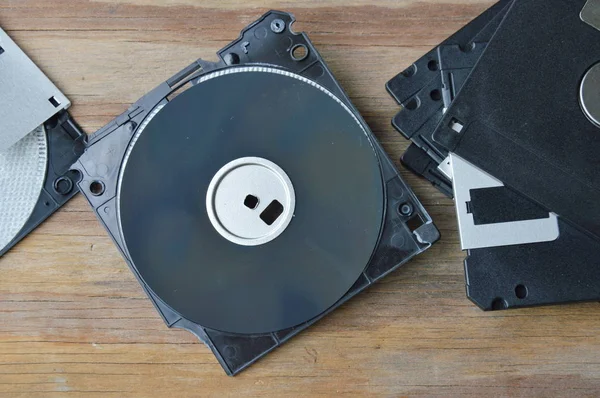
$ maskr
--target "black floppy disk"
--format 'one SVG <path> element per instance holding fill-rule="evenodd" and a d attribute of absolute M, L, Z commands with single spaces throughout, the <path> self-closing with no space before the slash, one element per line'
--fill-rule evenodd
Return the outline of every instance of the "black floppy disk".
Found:
<path fill-rule="evenodd" d="M 595 237 L 600 239 L 600 176 L 597 172 L 600 161 L 600 129 L 598 109 L 600 100 L 600 24 L 596 17 L 600 6 L 600 2 L 595 0 L 522 0 L 513 3 L 493 39 L 459 94 L 445 114 L 433 137 L 435 142 L 500 180 L 507 185 Z"/>
<path fill-rule="evenodd" d="M 558 232 L 556 240 L 526 244 L 482 247 L 469 249 L 465 267 L 468 296 L 483 309 L 501 309 L 513 307 L 599 299 L 596 289 L 600 276 L 595 270 L 598 264 L 597 257 L 600 253 L 593 239 L 557 217 L 555 226 Z M 417 76 L 392 79 L 395 99 L 404 98 L 404 109 L 397 114 L 393 121 L 394 127 L 413 142 L 402 158 L 403 165 L 427 179 L 442 192 L 453 197 L 452 168 L 447 162 L 448 151 L 433 142 L 432 137 L 435 128 L 467 79 L 501 22 L 509 8 L 505 2 L 501 10 L 499 2 L 474 22 L 495 11 L 495 18 L 482 29 L 475 22 L 462 28 L 458 39 L 471 38 L 459 46 L 446 45 L 457 40 L 452 36 L 413 65 L 426 65 L 431 53 L 436 53 L 441 75 L 439 79 L 419 80 Z M 461 202 L 456 205 L 468 207 L 467 212 L 472 215 L 475 227 L 487 224 L 491 225 L 505 222 L 541 219 L 551 216 L 547 210 L 513 190 L 463 162 L 469 175 L 458 176 L 461 183 L 471 184 L 479 178 L 490 179 L 483 183 L 483 188 L 468 190 L 469 200 Z M 417 84 L 423 85 L 419 91 L 414 88 Z M 442 92 L 441 100 L 434 92 Z M 408 72 L 416 67 L 411 65 Z M 405 81 L 412 78 L 412 83 Z"/>

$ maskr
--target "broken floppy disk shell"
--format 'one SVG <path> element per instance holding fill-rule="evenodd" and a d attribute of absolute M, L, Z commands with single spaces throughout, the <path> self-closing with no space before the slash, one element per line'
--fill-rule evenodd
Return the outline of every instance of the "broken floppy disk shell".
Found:
<path fill-rule="evenodd" d="M 210 347 L 227 374 L 234 375 L 433 244 L 440 236 L 429 215 L 403 180 L 306 35 L 292 32 L 293 16 L 272 10 L 243 30 L 240 37 L 218 52 L 218 62 L 196 61 L 148 93 L 117 118 L 90 137 L 85 152 L 73 167 L 82 174 L 78 185 L 168 326 L 190 330 Z"/>
<path fill-rule="evenodd" d="M 71 118 L 66 109 L 70 106 L 70 102 L 4 31 L 0 29 L 0 257 L 78 192 L 76 182 L 79 178 L 76 172 L 70 171 L 70 167 L 83 151 L 85 135 Z"/>
<path fill-rule="evenodd" d="M 387 89 L 404 108 L 393 119 L 393 126 L 413 142 L 402 158 L 402 162 L 411 170 L 427 179 L 443 193 L 455 198 L 462 248 L 468 252 L 465 264 L 467 296 L 483 309 L 500 309 L 547 304 L 600 300 L 600 246 L 594 234 L 594 212 L 592 207 L 586 217 L 579 218 L 586 203 L 595 198 L 593 180 L 589 180 L 588 191 L 584 192 L 579 182 L 595 169 L 592 155 L 580 157 L 578 145 L 593 145 L 599 136 L 593 115 L 595 107 L 600 103 L 592 92 L 595 66 L 600 60 L 600 51 L 587 45 L 600 37 L 600 33 L 594 25 L 594 11 L 600 9 L 598 1 L 557 1 L 542 2 L 532 1 L 501 1 L 389 82 Z M 563 173 L 570 173 L 571 179 L 549 173 L 556 165 Z M 532 60 L 543 60 L 544 68 L 533 67 Z M 556 77 L 554 70 L 560 70 L 561 78 Z"/>

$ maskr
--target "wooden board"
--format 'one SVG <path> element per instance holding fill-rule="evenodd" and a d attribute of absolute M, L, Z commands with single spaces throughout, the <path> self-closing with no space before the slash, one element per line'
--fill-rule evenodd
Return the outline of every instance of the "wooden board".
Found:
<path fill-rule="evenodd" d="M 167 329 L 82 197 L 78 196 L 0 260 L 0 397 L 34 397 L 235 396 L 242 394 L 268 396 L 333 395 L 529 396 L 600 395 L 600 309 L 597 303 L 486 313 L 479 310 L 465 298 L 462 260 L 452 202 L 421 180 L 402 170 L 440 227 L 444 238 L 433 248 L 233 379 L 226 376 L 209 350 L 187 332 Z M 239 35 L 239 30 L 271 8 L 294 12 L 298 20 L 294 29 L 307 32 L 393 159 L 397 159 L 408 144 L 389 124 L 398 107 L 383 88 L 386 81 L 493 3 L 489 0 L 332 0 L 308 2 L 254 0 L 96 0 L 6 0 L 0 3 L 0 24 L 73 101 L 72 114 L 89 134 L 126 109 L 129 104 L 196 58 L 214 59 L 216 51 Z"/>

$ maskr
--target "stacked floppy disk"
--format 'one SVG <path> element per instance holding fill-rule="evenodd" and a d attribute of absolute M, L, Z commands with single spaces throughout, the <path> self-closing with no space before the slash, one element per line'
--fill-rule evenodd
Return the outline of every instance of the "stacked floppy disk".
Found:
<path fill-rule="evenodd" d="M 76 186 L 77 172 L 70 170 L 72 164 L 83 151 L 86 136 L 73 121 L 66 110 L 70 105 L 69 101 L 10 38 L 4 31 L 0 29 L 0 233 L 0 257 L 79 191 Z"/>
<path fill-rule="evenodd" d="M 413 142 L 401 159 L 408 168 L 432 182 L 438 189 L 455 200 L 462 248 L 467 251 L 465 266 L 468 297 L 485 310 L 600 299 L 600 84 L 600 0 L 515 0 L 499 2 L 387 83 L 388 92 L 404 107 L 393 119 L 394 127 Z"/>

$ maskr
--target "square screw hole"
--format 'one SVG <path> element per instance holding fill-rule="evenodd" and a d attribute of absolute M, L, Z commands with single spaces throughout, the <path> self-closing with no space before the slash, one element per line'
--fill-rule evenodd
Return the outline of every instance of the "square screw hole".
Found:
<path fill-rule="evenodd" d="M 244 201 L 244 205 L 248 208 L 254 210 L 256 209 L 259 203 L 259 200 L 256 196 L 252 195 L 247 195 Z"/>
<path fill-rule="evenodd" d="M 422 218 L 417 214 L 410 218 L 406 223 L 410 230 L 412 232 L 416 231 L 419 228 L 425 224 Z"/>

